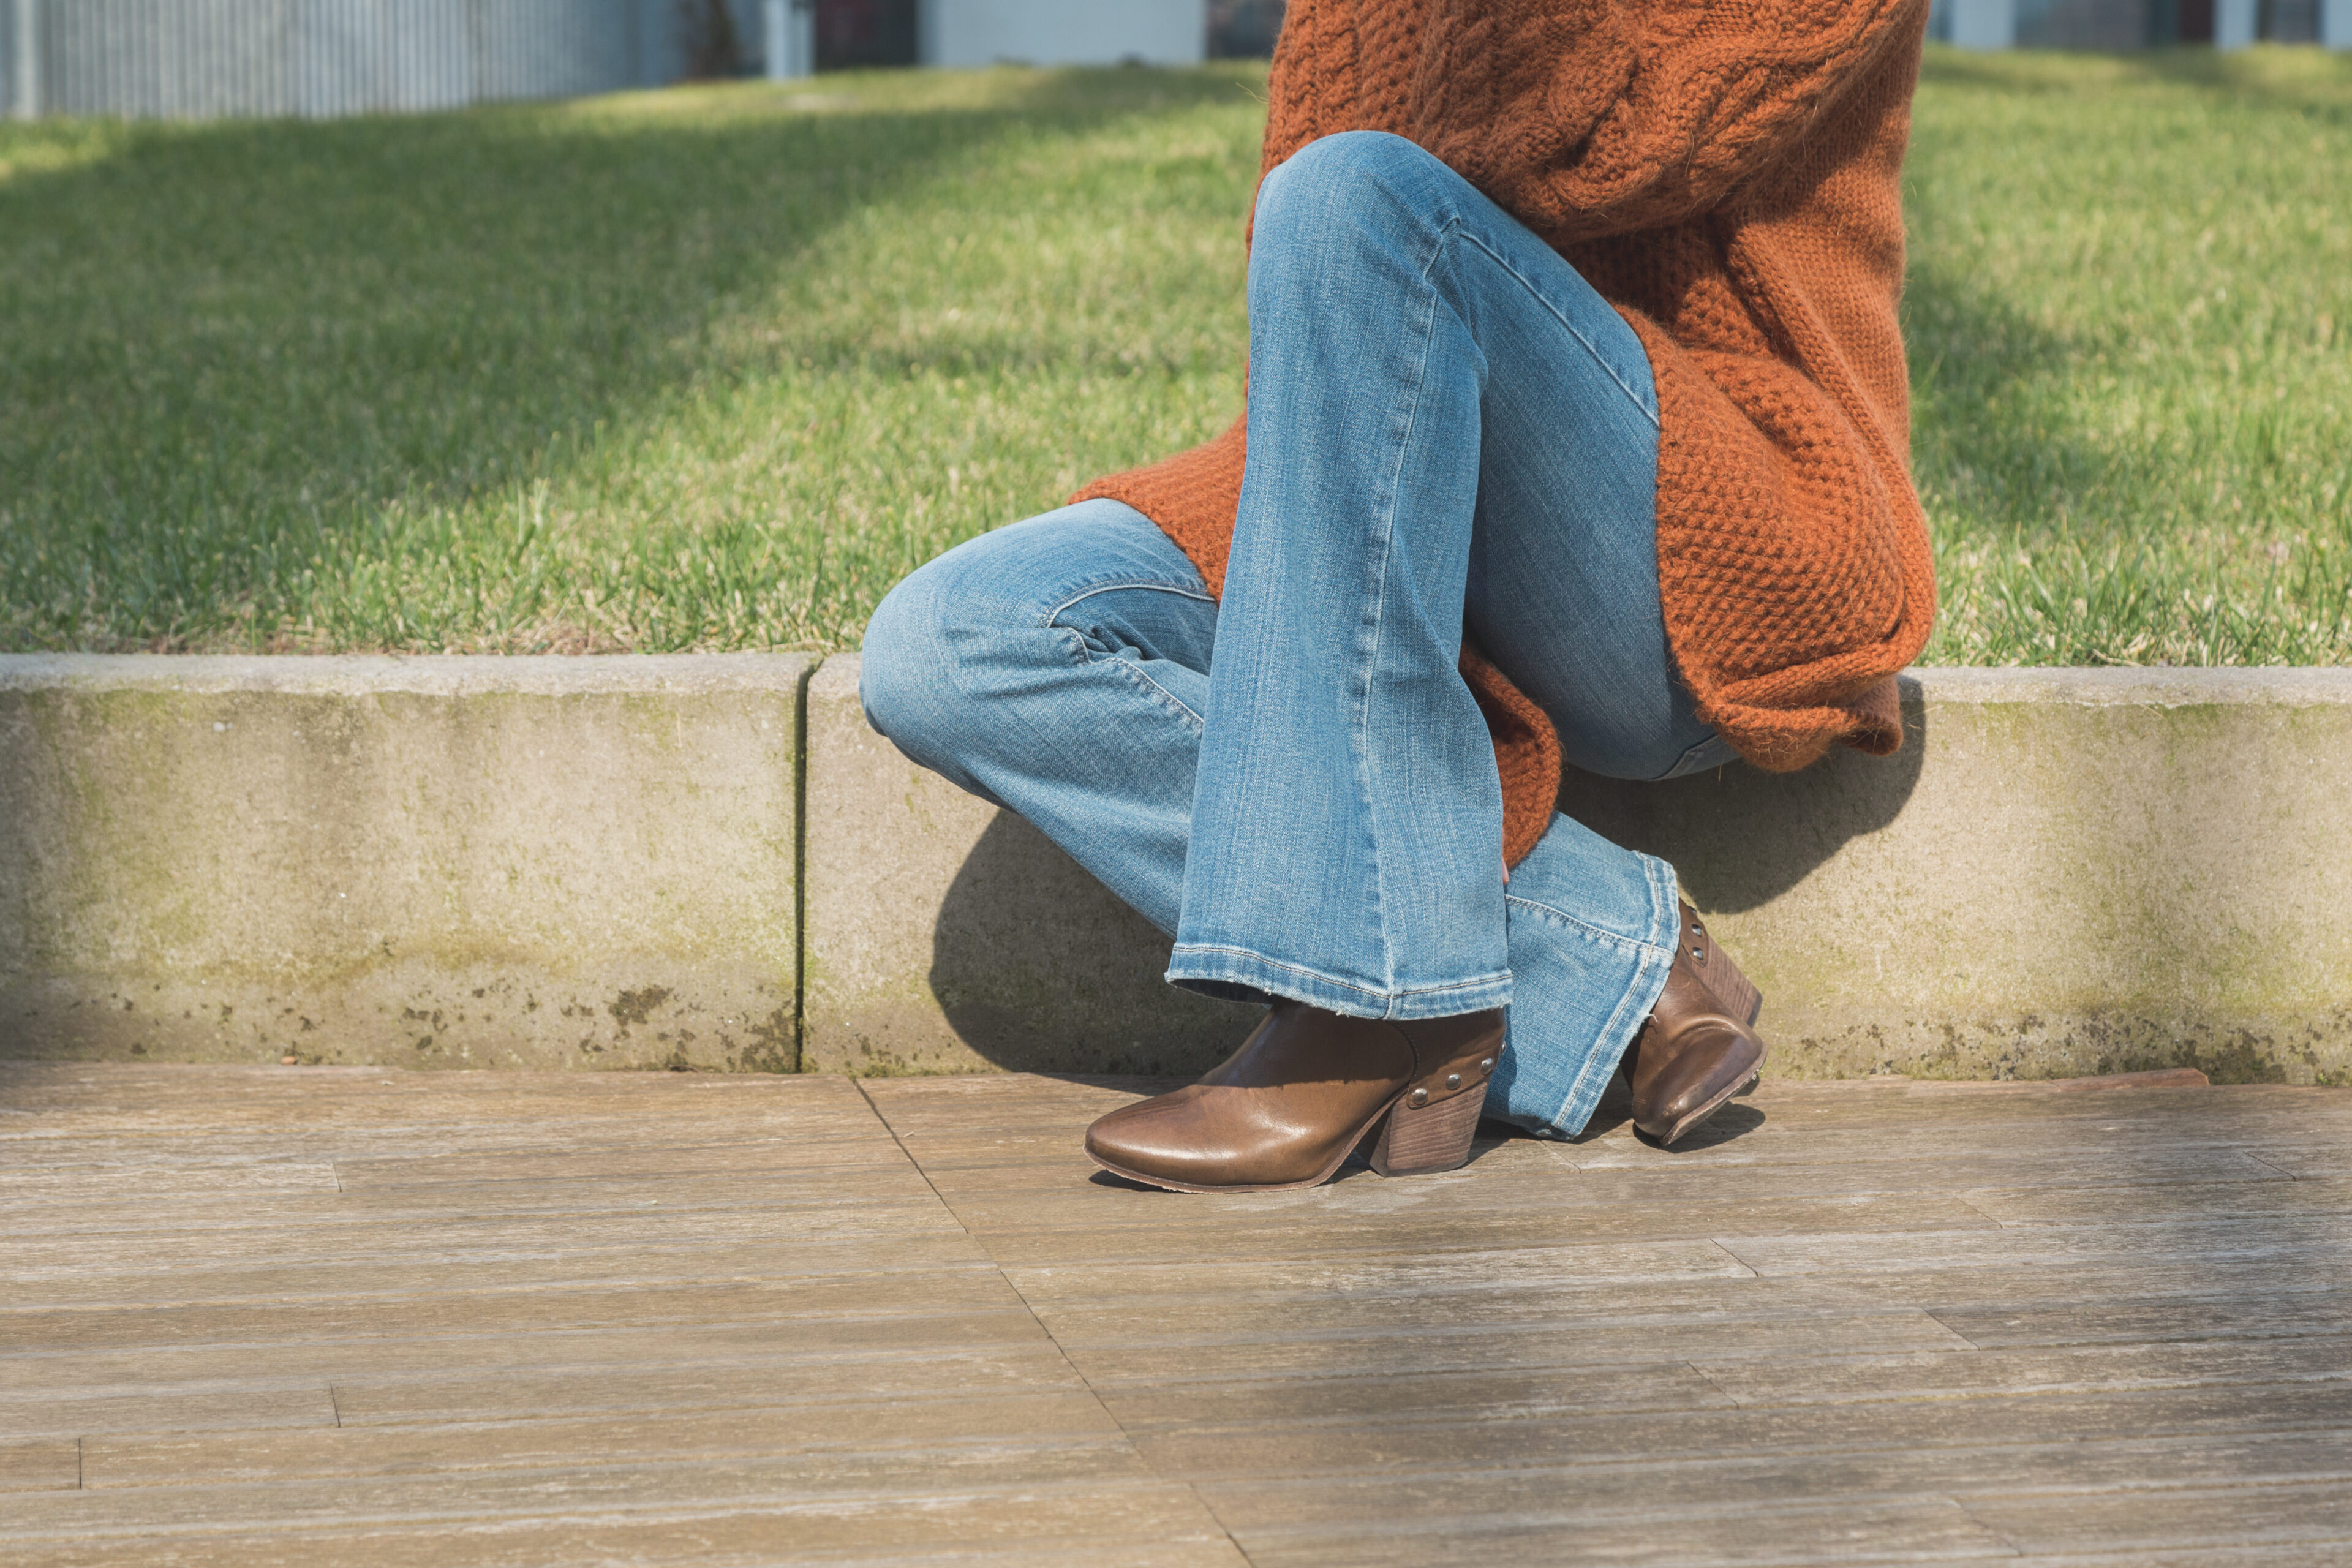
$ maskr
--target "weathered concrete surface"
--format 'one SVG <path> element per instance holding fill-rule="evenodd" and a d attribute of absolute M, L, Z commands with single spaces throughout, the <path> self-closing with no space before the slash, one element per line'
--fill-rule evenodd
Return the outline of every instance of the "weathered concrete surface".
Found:
<path fill-rule="evenodd" d="M 1769 1000 L 1763 1021 L 1779 1074 L 1818 1078 L 1889 1072 L 1948 1079 L 2072 1078 L 2185 1066 L 2223 1081 L 2352 1082 L 2352 671 L 1937 670 L 1905 683 L 1910 744 L 1890 760 L 1841 752 L 1802 773 L 1776 777 L 1738 766 L 1664 785 L 1571 778 L 1562 806 L 1616 839 L 1663 855 Z M 866 727 L 856 700 L 856 659 L 835 658 L 811 683 L 805 1044 L 808 1066 L 856 1070 L 1188 1070 L 1229 1049 L 1251 1014 L 1181 994 L 1159 983 L 1167 942 L 1033 830 L 918 769 Z"/>
<path fill-rule="evenodd" d="M 698 1067 L 790 1070 L 795 1067 L 795 847 L 799 701 L 814 660 L 801 656 L 409 658 L 75 658 L 0 657 L 0 1056 L 194 1061 L 317 1060 L 425 1067 Z"/>
<path fill-rule="evenodd" d="M 1024 820 L 971 796 L 910 762 L 866 724 L 857 695 L 859 658 L 830 657 L 810 683 L 806 862 L 808 941 L 804 999 L 803 1065 L 810 1069 L 878 1074 L 988 1070 L 1177 1073 L 1202 1070 L 1228 1053 L 1258 1009 L 1202 999 L 1163 983 L 1169 941 Z"/>
<path fill-rule="evenodd" d="M 1562 806 L 1612 837 L 1669 858 L 1721 939 L 1768 995 L 1765 1021 L 1780 1072 L 1825 1077 L 1886 1072 L 1949 1079 L 2060 1078 L 2190 1066 L 2222 1082 L 2352 1083 L 2352 670 L 1932 670 L 1905 684 L 1911 743 L 1891 760 L 1842 753 L 1802 773 L 1771 777 L 1740 766 L 1659 786 L 1574 779 Z"/>

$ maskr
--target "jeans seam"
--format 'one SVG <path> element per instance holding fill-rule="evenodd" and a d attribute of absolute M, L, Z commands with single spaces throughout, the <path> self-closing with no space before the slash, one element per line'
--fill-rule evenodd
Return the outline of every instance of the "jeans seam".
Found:
<path fill-rule="evenodd" d="M 1609 1075 L 1613 1077 L 1639 1026 L 1625 1027 L 1626 1014 L 1637 994 L 1654 994 L 1647 982 L 1661 965 L 1670 969 L 1675 950 L 1648 941 L 1635 942 L 1595 931 L 1595 936 L 1632 949 L 1641 955 L 1632 980 L 1600 1031 L 1599 1039 L 1603 1042 L 1622 1034 L 1625 1041 L 1610 1063 Z M 1679 910 L 1665 913 L 1669 900 L 1662 895 L 1660 870 L 1671 877 L 1672 868 L 1653 857 L 1643 856 L 1644 880 L 1652 900 L 1653 935 L 1664 924 L 1675 930 L 1679 945 Z M 1597 1052 L 1589 1055 L 1551 1116 L 1551 1125 L 1566 1132 L 1571 1108 L 1586 1097 L 1587 1082 L 1598 1075 Z M 1515 900 L 1525 907 L 1547 910 L 1586 931 L 1594 931 L 1585 923 L 1532 900 Z M 1590 1097 L 1595 1103 L 1607 1086 L 1605 1078 Z M 1583 1130 L 1581 1121 L 1570 1136 Z"/>
<path fill-rule="evenodd" d="M 1437 234 L 1417 275 L 1426 295 L 1422 343 L 1385 486 L 1379 552 L 1370 565 L 1369 645 L 1361 647 L 1362 668 L 1357 710 L 1350 738 L 1358 791 L 1371 837 L 1374 918 L 1381 940 L 1385 994 L 1391 996 L 1414 994 L 1396 987 L 1397 947 L 1386 922 L 1389 908 L 1379 805 L 1368 774 L 1370 752 L 1366 742 L 1370 706 L 1384 629 L 1389 566 L 1394 555 L 1394 533 L 1402 476 L 1427 378 L 1439 295 L 1429 276 L 1444 254 L 1448 237 L 1459 229 L 1459 216 L 1450 216 Z"/>
<path fill-rule="evenodd" d="M 1633 982 L 1620 997 L 1601 1032 L 1601 1038 L 1606 1040 L 1624 1032 L 1627 1047 L 1632 1044 L 1632 1033 L 1622 1031 L 1622 1023 L 1635 995 L 1645 988 L 1645 982 L 1662 952 L 1644 942 L 1639 945 L 1643 957 L 1636 970 Z M 1589 1058 L 1585 1070 L 1580 1073 L 1555 1114 L 1555 1122 L 1564 1121 L 1570 1107 L 1578 1097 L 1587 1076 L 1595 1069 Z M 1609 1068 L 1612 1078 L 1622 1060 L 1624 1051 L 1622 1047 Z"/>
<path fill-rule="evenodd" d="M 1115 658 L 1102 658 L 1092 655 L 1083 635 L 1072 627 L 1048 625 L 1041 628 L 1061 633 L 1075 666 L 1088 667 L 1108 664 L 1115 667 L 1130 680 L 1147 688 L 1191 725 L 1196 734 L 1206 726 L 1204 719 L 1176 695 L 1128 660 Z"/>
<path fill-rule="evenodd" d="M 1247 959 L 1270 969 L 1307 977 L 1368 996 L 1390 999 L 1479 988 L 1503 983 L 1510 977 L 1507 972 L 1446 984 L 1382 989 L 1360 984 L 1315 969 L 1276 960 L 1250 949 L 1225 944 L 1178 943 L 1171 948 L 1171 955 L 1192 953 L 1214 953 Z"/>
<path fill-rule="evenodd" d="M 1086 666 L 1105 662 L 1089 653 L 1084 636 L 1074 627 L 1057 626 L 1060 616 L 1077 604 L 1104 593 L 1136 590 L 1166 593 L 1202 602 L 1214 603 L 1213 596 L 1191 585 L 1129 577 L 1117 577 L 1087 585 L 1050 609 L 1038 623 L 1042 629 L 1060 630 L 1070 637 L 1076 662 Z M 1181 699 L 1127 659 L 1109 658 L 1129 679 L 1148 689 L 1189 723 L 1196 734 L 1205 729 L 1205 720 Z"/>
<path fill-rule="evenodd" d="M 1108 661 L 1118 666 L 1128 679 L 1155 693 L 1190 725 L 1196 736 L 1205 729 L 1205 720 L 1181 699 L 1146 673 L 1127 660 L 1115 658 Z M 1087 663 L 1097 663 L 1102 661 L 1088 658 Z"/>
<path fill-rule="evenodd" d="M 1201 589 L 1156 580 L 1118 577 L 1086 585 L 1046 611 L 1036 623 L 1040 626 L 1052 626 L 1062 614 L 1087 598 L 1105 593 L 1134 589 L 1169 593 L 1202 602 L 1214 603 L 1214 596 Z"/>
<path fill-rule="evenodd" d="M 1660 412 L 1630 385 L 1588 335 L 1578 328 L 1527 276 L 1510 263 L 1508 259 L 1471 231 L 1460 230 L 1463 240 L 1479 249 L 1578 342 L 1597 366 L 1623 393 L 1654 429 L 1661 426 Z"/>
<path fill-rule="evenodd" d="M 1631 937 L 1598 927 L 1553 906 L 1507 892 L 1505 898 L 1506 905 L 1514 905 L 1547 915 L 1592 939 L 1618 948 L 1649 954 L 1671 952 L 1671 949 L 1644 939 Z"/>

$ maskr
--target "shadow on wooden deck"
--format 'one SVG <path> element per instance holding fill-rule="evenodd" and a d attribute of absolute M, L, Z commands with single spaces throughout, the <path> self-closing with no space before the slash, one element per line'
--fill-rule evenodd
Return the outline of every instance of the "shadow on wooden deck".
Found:
<path fill-rule="evenodd" d="M 1616 1126 L 1572 1145 L 1496 1139 L 1462 1173 L 1392 1182 L 1360 1173 L 1306 1194 L 1188 1197 L 1091 1182 L 1076 1134 L 1133 1081 L 487 1074 L 47 1065 L 0 1067 L 0 1553 L 20 1564 L 1002 1563 L 1090 1564 L 2011 1561 L 2315 1564 L 2352 1560 L 2352 1090 L 1769 1083 L 1702 1149 L 1662 1153 Z"/>

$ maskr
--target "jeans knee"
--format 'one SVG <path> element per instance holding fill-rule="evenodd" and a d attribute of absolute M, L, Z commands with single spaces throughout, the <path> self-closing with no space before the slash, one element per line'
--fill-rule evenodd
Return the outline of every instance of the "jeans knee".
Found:
<path fill-rule="evenodd" d="M 940 725 L 941 667 L 950 642 L 940 616 L 941 601 L 934 562 L 912 574 L 890 590 L 870 617 L 862 643 L 859 695 L 868 724 L 916 760 L 926 763 Z"/>
<path fill-rule="evenodd" d="M 868 722 L 914 761 L 961 781 L 963 764 L 992 728 L 991 700 L 1009 684 L 1019 684 L 1032 663 L 1047 650 L 1040 639 L 1022 633 L 1042 620 L 1034 567 L 1018 532 L 1007 530 L 971 540 L 920 567 L 890 590 L 869 620 L 863 643 L 860 696 Z"/>
<path fill-rule="evenodd" d="M 1266 177 L 1259 193 L 1255 222 L 1259 236 L 1296 226 L 1370 221 L 1382 210 L 1418 210 L 1426 206 L 1437 190 L 1429 177 L 1434 173 L 1451 173 L 1430 153 L 1404 137 L 1383 132 L 1350 131 L 1319 138 L 1300 148 Z"/>

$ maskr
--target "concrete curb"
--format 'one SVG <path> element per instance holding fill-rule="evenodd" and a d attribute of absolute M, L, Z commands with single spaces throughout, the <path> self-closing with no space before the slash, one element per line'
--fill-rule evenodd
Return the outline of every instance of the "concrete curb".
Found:
<path fill-rule="evenodd" d="M 2070 1078 L 2190 1067 L 2223 1081 L 2352 1082 L 2352 670 L 1935 670 L 1905 680 L 1908 744 L 1890 760 L 1842 752 L 1798 775 L 1768 775 L 1740 765 L 1662 785 L 1571 777 L 1562 807 L 1615 839 L 1662 856 L 1769 1000 L 1763 1021 L 1777 1073 L 1814 1078 L 1886 1073 L 1948 1079 Z M 912 766 L 866 726 L 856 700 L 856 658 L 830 658 L 811 686 L 805 1062 L 856 1071 L 1195 1071 L 1228 1051 L 1248 1013 L 1198 1001 L 1159 984 L 1166 942 L 1028 826 Z"/>
<path fill-rule="evenodd" d="M 68 656 L 0 658 L 0 1056 L 194 1061 L 312 1060 L 412 1066 L 793 1068 L 796 1065 L 798 800 L 802 696 L 814 660 L 803 655 L 578 658 L 182 658 Z"/>
<path fill-rule="evenodd" d="M 914 767 L 863 722 L 856 657 L 715 656 L 573 658 L 229 658 L 0 657 L 0 1057 L 170 1060 L 316 1060 L 425 1066 L 691 1067 L 766 1070 L 1186 1072 L 1221 1057 L 1252 1016 L 1162 985 L 1165 942 L 1032 829 Z M 1796 776 L 1733 769 L 1661 785 L 1571 778 L 1562 805 L 1609 835 L 1664 856 L 1765 993 L 1778 1073 L 2055 1079 L 2194 1067 L 2222 1081 L 2352 1082 L 2352 669 L 2190 671 L 1926 670 L 1905 683 L 1912 744 L 1888 761 L 1842 753 Z"/>

